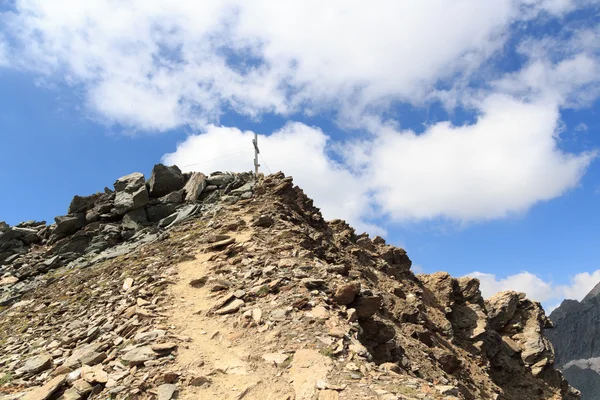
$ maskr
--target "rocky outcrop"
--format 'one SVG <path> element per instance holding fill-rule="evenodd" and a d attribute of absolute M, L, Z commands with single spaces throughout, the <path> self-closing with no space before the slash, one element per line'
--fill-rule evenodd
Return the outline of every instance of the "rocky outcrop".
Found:
<path fill-rule="evenodd" d="M 564 300 L 561 305 L 549 315 L 555 328 L 546 334 L 553 345 L 556 353 L 556 365 L 562 369 L 572 385 L 581 391 L 583 400 L 596 399 L 600 397 L 599 385 L 600 379 L 600 345 L 598 339 L 600 335 L 600 284 L 598 284 L 586 296 L 581 302 L 574 300 Z"/>
<path fill-rule="evenodd" d="M 543 334 L 550 325 L 540 305 L 515 292 L 505 292 L 483 301 L 476 278 L 453 278 L 448 274 L 414 275 L 410 270 L 412 262 L 404 250 L 386 243 L 384 238 L 358 234 L 342 220 L 326 222 L 311 200 L 282 173 L 264 177 L 246 173 L 180 174 L 176 168 L 160 166 L 147 184 L 140 173 L 117 179 L 113 190 L 74 200 L 57 234 L 58 224 L 33 229 L 40 241 L 18 238 L 22 252 L 0 268 L 4 307 L 0 309 L 0 366 L 0 393 L 17 393 L 15 398 L 171 398 L 181 391 L 183 398 L 230 398 L 233 384 L 227 377 L 239 375 L 244 383 L 232 398 L 360 399 L 403 400 L 431 399 L 506 400 L 577 399 L 577 395 L 553 367 L 553 351 Z M 195 338 L 207 346 L 196 359 L 186 352 L 198 344 L 180 331 L 193 322 Z M 242 357 L 233 364 L 221 365 L 235 353 Z M 148 201 L 135 201 L 146 189 Z M 0 223 L 2 235 L 14 229 Z M 199 298 L 202 309 L 193 308 Z"/>
<path fill-rule="evenodd" d="M 183 188 L 185 181 L 184 176 L 179 168 L 176 166 L 169 167 L 159 164 L 153 168 L 152 175 L 148 183 L 148 190 L 151 197 L 158 198 Z"/>
<path fill-rule="evenodd" d="M 252 190 L 230 193 L 233 184 L 241 188 L 253 179 L 252 174 L 232 174 L 226 184 L 216 185 L 206 193 L 206 176 L 200 173 L 190 174 L 193 179 L 184 189 L 186 176 L 176 167 L 166 167 L 160 164 L 154 167 L 152 176 L 147 184 L 142 173 L 133 173 L 118 179 L 114 182 L 114 191 L 108 189 L 88 196 L 75 195 L 68 208 L 68 214 L 55 217 L 55 224 L 48 225 L 44 222 L 27 221 L 11 228 L 5 221 L 0 223 L 0 307 L 5 307 L 18 301 L 25 293 L 38 286 L 40 275 L 64 266 L 74 267 L 89 264 L 90 260 L 111 252 L 115 247 L 122 246 L 121 251 L 129 251 L 149 238 L 156 237 L 161 229 L 182 222 L 199 212 L 201 208 L 184 206 L 184 199 L 189 198 L 188 202 L 210 204 L 219 201 L 223 195 L 231 204 L 251 194 Z M 151 198 L 148 186 L 153 194 L 162 194 L 160 198 Z M 213 174 L 218 182 L 222 173 Z"/>

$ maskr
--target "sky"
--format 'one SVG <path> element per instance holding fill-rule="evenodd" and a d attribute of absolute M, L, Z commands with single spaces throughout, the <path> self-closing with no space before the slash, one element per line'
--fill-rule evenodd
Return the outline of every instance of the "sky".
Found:
<path fill-rule="evenodd" d="M 565 298 L 580 299 L 600 280 L 600 4 L 599 0 L 375 0 L 371 1 L 207 0 L 201 2 L 144 0 L 62 0 L 60 8 L 52 0 L 2 0 L 0 8 L 0 219 L 12 224 L 31 219 L 52 221 L 54 216 L 64 214 L 73 195 L 87 195 L 111 186 L 116 178 L 138 170 L 148 177 L 155 163 L 175 164 L 185 171 L 250 171 L 253 167 L 252 136 L 259 134 L 261 173 L 283 171 L 305 190 L 328 219 L 344 218 L 360 232 L 384 236 L 389 243 L 406 248 L 417 272 L 449 271 L 452 275 L 479 277 L 484 297 L 507 289 L 523 291 L 551 311 Z"/>

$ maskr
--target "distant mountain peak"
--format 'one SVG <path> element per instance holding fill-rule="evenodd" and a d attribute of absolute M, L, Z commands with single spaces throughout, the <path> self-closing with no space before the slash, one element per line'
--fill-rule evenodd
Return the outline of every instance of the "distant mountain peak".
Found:
<path fill-rule="evenodd" d="M 600 281 L 585 297 L 582 301 L 587 301 L 599 296 L 600 294 Z"/>

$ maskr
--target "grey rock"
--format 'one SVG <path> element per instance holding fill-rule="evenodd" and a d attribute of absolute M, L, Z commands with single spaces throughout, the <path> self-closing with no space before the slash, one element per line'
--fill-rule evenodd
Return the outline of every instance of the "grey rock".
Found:
<path fill-rule="evenodd" d="M 200 206 L 197 204 L 191 204 L 181 208 L 175 213 L 163 219 L 158 223 L 159 227 L 170 227 L 179 223 L 197 214 L 200 210 Z"/>
<path fill-rule="evenodd" d="M 68 214 L 83 213 L 90 210 L 94 207 L 95 202 L 99 200 L 102 194 L 95 194 L 90 196 L 81 196 L 75 195 L 71 202 L 68 210 Z"/>
<path fill-rule="evenodd" d="M 600 283 L 587 294 L 581 302 L 574 300 L 564 300 L 559 307 L 552 312 L 549 317 L 555 328 L 546 330 L 545 333 L 555 349 L 555 362 L 558 368 L 563 368 L 564 375 L 572 386 L 581 391 L 581 400 L 596 400 L 600 394 L 600 362 L 594 362 L 600 355 L 600 344 L 597 339 L 600 335 Z"/>
<path fill-rule="evenodd" d="M 25 363 L 19 370 L 19 372 L 27 374 L 36 374 L 45 370 L 49 369 L 52 365 L 52 357 L 47 354 L 41 354 L 28 359 Z"/>
<path fill-rule="evenodd" d="M 98 359 L 102 357 L 100 351 L 101 344 L 92 343 L 94 344 L 86 344 L 78 348 L 67 358 L 63 364 L 66 367 L 73 368 L 91 362 L 92 364 L 87 365 L 94 365 L 94 362 Z M 106 358 L 106 355 L 103 356 Z M 98 361 L 101 362 L 102 360 Z"/>
<path fill-rule="evenodd" d="M 163 330 L 153 330 L 153 331 L 138 333 L 140 334 L 135 335 L 134 340 L 137 343 L 147 343 L 154 340 L 159 338 L 165 336 L 166 332 Z"/>
<path fill-rule="evenodd" d="M 248 182 L 236 189 L 231 190 L 229 194 L 236 195 L 242 195 L 248 192 L 252 192 L 254 188 L 254 182 Z"/>
<path fill-rule="evenodd" d="M 156 353 L 148 346 L 143 346 L 141 347 L 135 348 L 124 354 L 121 358 L 124 362 L 131 366 L 139 365 L 144 363 L 144 362 L 152 360 L 156 358 Z"/>
<path fill-rule="evenodd" d="M 132 192 L 124 191 L 117 191 L 114 202 L 114 206 L 116 210 L 119 215 L 123 215 L 129 211 L 143 207 L 149 202 L 149 195 L 147 190 L 145 186 L 143 186 L 138 189 Z"/>
<path fill-rule="evenodd" d="M 55 217 L 55 221 L 57 225 L 54 231 L 54 234 L 59 235 L 70 235 L 76 232 L 84 226 L 86 222 L 85 218 L 85 214 L 81 213 L 71 214 L 63 216 L 59 216 Z"/>
<path fill-rule="evenodd" d="M 11 231 L 17 235 L 19 239 L 23 241 L 27 244 L 36 243 L 40 241 L 40 239 L 37 234 L 40 229 L 36 229 L 28 227 L 17 227 L 12 227 Z"/>
<path fill-rule="evenodd" d="M 581 400 L 597 400 L 600 392 L 600 375 L 595 369 L 585 368 L 573 365 L 566 368 L 562 371 L 569 384 L 581 392 Z"/>
<path fill-rule="evenodd" d="M 148 218 L 149 222 L 158 222 L 172 214 L 176 211 L 177 207 L 175 204 L 156 204 L 154 205 L 150 205 L 146 207 L 146 211 Z"/>
<path fill-rule="evenodd" d="M 57 242 L 56 246 L 53 250 L 54 254 L 61 254 L 72 253 L 83 254 L 90 243 L 94 234 L 80 230 L 71 236 L 61 241 Z"/>
<path fill-rule="evenodd" d="M 221 186 L 233 182 L 234 178 L 235 178 L 233 175 L 229 174 L 216 174 L 209 176 L 207 179 L 207 183 L 208 185 Z"/>
<path fill-rule="evenodd" d="M 176 385 L 172 384 L 163 384 L 158 387 L 158 391 L 157 394 L 158 400 L 168 400 L 172 399 L 177 389 Z"/>
<path fill-rule="evenodd" d="M 165 204 L 180 204 L 184 202 L 185 192 L 184 188 L 170 193 L 158 199 L 159 202 Z"/>
<path fill-rule="evenodd" d="M 158 164 L 153 167 L 152 175 L 148 182 L 149 193 L 152 198 L 159 198 L 184 187 L 184 177 L 178 166 L 172 166 L 168 167 L 162 164 Z"/>
<path fill-rule="evenodd" d="M 245 303 L 243 300 L 239 299 L 235 299 L 226 305 L 222 308 L 216 311 L 215 312 L 215 313 L 220 315 L 231 314 L 237 312 Z"/>
<path fill-rule="evenodd" d="M 198 200 L 201 194 L 208 184 L 206 177 L 204 174 L 198 172 L 194 172 L 184 187 L 186 195 L 185 196 L 185 202 L 194 202 Z"/>
<path fill-rule="evenodd" d="M 124 192 L 133 193 L 137 191 L 142 187 L 145 186 L 145 182 L 144 175 L 138 172 L 121 177 L 115 181 L 114 186 L 116 192 Z"/>

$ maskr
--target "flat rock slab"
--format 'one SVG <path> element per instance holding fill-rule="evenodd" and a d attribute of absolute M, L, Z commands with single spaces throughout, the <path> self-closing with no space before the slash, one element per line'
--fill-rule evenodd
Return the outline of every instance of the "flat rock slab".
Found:
<path fill-rule="evenodd" d="M 317 351 L 309 349 L 300 349 L 295 354 L 289 372 L 296 395 L 295 400 L 312 400 L 316 394 L 316 386 L 318 381 L 322 381 L 327 379 L 327 375 L 332 367 L 332 363 L 331 359 L 322 355 Z"/>
<path fill-rule="evenodd" d="M 49 369 L 52 365 L 52 357 L 47 354 L 42 354 L 33 357 L 27 360 L 24 365 L 20 368 L 20 372 L 27 374 L 36 374 L 42 371 Z"/>
<path fill-rule="evenodd" d="M 158 329 L 156 330 L 139 333 L 134 336 L 134 342 L 139 343 L 146 343 L 155 340 L 164 336 L 165 336 L 166 332 L 167 331 L 163 330 Z"/>
<path fill-rule="evenodd" d="M 44 385 L 33 390 L 25 395 L 22 399 L 25 400 L 45 400 L 51 397 L 53 393 L 61 387 L 65 383 L 67 375 L 66 374 L 55 377 Z"/>
<path fill-rule="evenodd" d="M 151 348 L 154 352 L 162 354 L 171 352 L 172 351 L 177 348 L 177 344 L 175 343 L 161 343 L 159 344 L 155 344 L 151 346 Z"/>
<path fill-rule="evenodd" d="M 227 314 L 231 314 L 237 312 L 245 303 L 243 300 L 239 299 L 235 299 L 228 304 L 224 307 L 214 312 L 217 314 L 222 315 Z"/>
<path fill-rule="evenodd" d="M 122 360 L 131 366 L 143 364 L 144 362 L 152 360 L 156 358 L 156 353 L 152 350 L 150 346 L 144 346 L 131 350 L 121 357 Z"/>
<path fill-rule="evenodd" d="M 168 400 L 172 399 L 177 389 L 176 385 L 172 384 L 164 384 L 160 386 L 159 385 L 157 394 L 158 400 Z"/>

